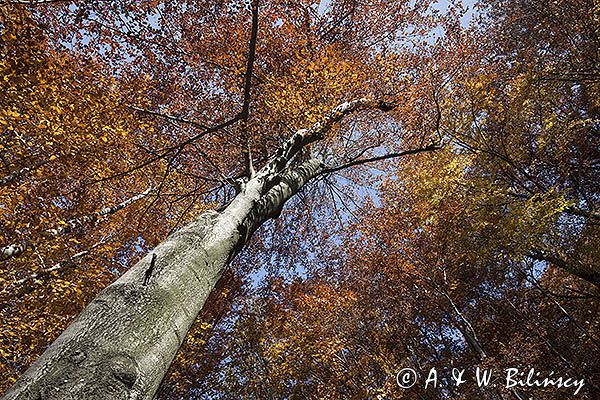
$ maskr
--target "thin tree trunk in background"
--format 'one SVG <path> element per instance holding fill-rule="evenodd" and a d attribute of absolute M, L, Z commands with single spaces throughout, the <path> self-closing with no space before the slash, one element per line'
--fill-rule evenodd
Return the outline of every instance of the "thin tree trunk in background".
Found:
<path fill-rule="evenodd" d="M 149 195 L 152 188 L 148 188 L 147 190 L 116 205 L 105 207 L 101 210 L 88 215 L 68 220 L 63 225 L 59 225 L 41 232 L 41 235 L 49 239 L 52 239 L 71 232 L 79 226 L 83 226 L 89 224 L 98 224 L 102 218 L 106 217 L 119 211 L 131 204 Z M 35 247 L 30 240 L 23 240 L 0 248 L 0 261 L 5 261 L 15 257 L 21 256 L 28 248 Z"/>
<path fill-rule="evenodd" d="M 28 173 L 50 162 L 50 159 L 45 159 L 36 162 L 32 166 L 21 168 L 20 170 L 12 172 L 0 178 L 0 186 L 6 186 L 12 183 L 19 178 Z"/>

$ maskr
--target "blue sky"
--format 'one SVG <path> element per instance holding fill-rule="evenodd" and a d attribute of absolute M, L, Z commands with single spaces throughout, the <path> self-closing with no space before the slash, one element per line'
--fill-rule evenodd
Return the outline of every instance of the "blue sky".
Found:
<path fill-rule="evenodd" d="M 468 9 L 467 13 L 462 20 L 464 26 L 468 25 L 473 15 L 473 6 L 476 2 L 476 0 L 462 0 L 463 5 Z M 435 8 L 443 11 L 447 9 L 451 1 L 447 0 L 438 0 L 436 3 Z M 319 13 L 323 14 L 330 4 L 332 0 L 321 0 L 318 9 Z"/>

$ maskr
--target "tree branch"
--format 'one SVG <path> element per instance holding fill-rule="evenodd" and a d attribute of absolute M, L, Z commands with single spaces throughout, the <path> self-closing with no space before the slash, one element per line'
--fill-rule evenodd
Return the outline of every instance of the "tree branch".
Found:
<path fill-rule="evenodd" d="M 198 128 L 203 129 L 209 129 L 207 126 L 194 121 L 179 117 L 171 115 L 158 112 L 132 106 L 128 106 L 128 108 L 139 112 L 155 116 L 158 116 L 172 121 L 191 125 Z"/>
<path fill-rule="evenodd" d="M 535 249 L 526 254 L 530 258 L 539 261 L 543 261 L 549 263 L 586 281 L 600 288 L 600 272 L 594 269 L 593 265 L 588 266 L 582 265 L 576 262 L 572 262 L 570 263 L 556 255 L 548 254 L 536 249 Z"/>
<path fill-rule="evenodd" d="M 405 151 L 390 153 L 380 156 L 364 159 L 355 160 L 351 162 L 339 166 L 333 167 L 327 167 L 322 170 L 321 174 L 331 173 L 339 171 L 343 169 L 351 167 L 384 160 L 396 158 L 409 155 L 438 150 L 442 148 L 442 146 L 435 144 L 431 144 L 421 148 L 407 150 Z"/>
<path fill-rule="evenodd" d="M 188 145 L 208 134 L 216 132 L 229 126 L 239 121 L 240 117 L 239 115 L 224 122 L 209 128 L 175 145 L 165 148 L 161 152 L 147 160 L 125 171 L 103 178 L 96 180 L 90 183 L 98 183 L 121 177 L 122 177 L 147 166 L 157 161 L 166 157 L 174 151 L 182 149 Z"/>
<path fill-rule="evenodd" d="M 141 193 L 113 206 L 105 207 L 99 211 L 93 213 L 82 217 L 70 219 L 65 225 L 56 226 L 41 232 L 41 235 L 47 238 L 55 238 L 73 231 L 77 226 L 81 226 L 92 223 L 97 225 L 99 218 L 118 212 L 128 205 L 145 197 L 151 192 L 150 186 L 145 192 Z M 6 261 L 12 258 L 21 256 L 32 244 L 26 240 L 21 240 L 19 242 L 0 247 L 0 261 Z"/>
<path fill-rule="evenodd" d="M 9 259 L 14 257 L 18 257 L 26 251 L 30 246 L 29 242 L 23 240 L 19 242 L 11 244 L 6 246 L 0 247 L 0 261 L 5 261 Z"/>
<path fill-rule="evenodd" d="M 247 61 L 247 64 L 244 79 L 244 96 L 242 109 L 240 113 L 241 120 L 245 123 L 248 119 L 251 96 L 252 73 L 256 54 L 256 49 L 258 30 L 258 0 L 252 0 L 252 24 Z"/>
<path fill-rule="evenodd" d="M 44 165 L 50 162 L 52 159 L 44 159 L 35 163 L 31 166 L 22 168 L 19 170 L 8 174 L 1 178 L 0 179 L 0 187 L 8 185 L 23 175 Z"/>
<path fill-rule="evenodd" d="M 65 225 L 57 226 L 53 228 L 45 230 L 42 234 L 47 237 L 56 237 L 70 232 L 78 226 L 82 226 L 88 223 L 97 223 L 99 218 L 118 212 L 130 204 L 139 200 L 147 196 L 151 192 L 152 188 L 150 187 L 143 192 L 127 199 L 120 203 L 113 206 L 105 207 L 99 211 L 93 213 L 79 218 L 74 218 L 67 221 Z"/>
<path fill-rule="evenodd" d="M 324 138 L 325 133 L 329 131 L 333 125 L 349 114 L 366 109 L 378 109 L 384 111 L 389 111 L 395 108 L 396 104 L 389 103 L 381 100 L 375 100 L 367 98 L 362 98 L 355 100 L 342 103 L 336 107 L 326 116 L 321 121 L 316 123 L 307 129 L 300 129 L 285 142 L 269 160 L 265 166 L 260 170 L 259 174 L 267 176 L 275 172 L 283 170 L 292 160 L 297 153 L 303 148 L 308 145 Z"/>
<path fill-rule="evenodd" d="M 246 167 L 246 175 L 252 178 L 255 172 L 254 171 L 247 127 L 251 97 L 251 91 L 253 72 L 253 68 L 256 55 L 256 50 L 258 30 L 258 24 L 259 20 L 258 15 L 258 0 L 252 0 L 251 4 L 252 10 L 252 23 L 246 69 L 244 77 L 244 92 L 242 109 L 240 113 L 242 128 L 243 141 L 245 142 L 245 147 L 242 151 L 244 155 Z"/>

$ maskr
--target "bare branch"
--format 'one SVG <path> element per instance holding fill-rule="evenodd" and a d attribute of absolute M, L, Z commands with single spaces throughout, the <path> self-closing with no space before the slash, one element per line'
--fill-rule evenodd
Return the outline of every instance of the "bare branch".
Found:
<path fill-rule="evenodd" d="M 268 175 L 275 171 L 279 171 L 283 170 L 299 151 L 306 146 L 310 144 L 323 139 L 325 134 L 338 122 L 346 116 L 360 110 L 369 109 L 378 109 L 384 111 L 389 111 L 395 108 L 397 104 L 393 104 L 380 100 L 375 100 L 367 98 L 363 98 L 343 103 L 334 108 L 327 116 L 307 129 L 300 129 L 286 141 L 270 159 L 268 163 L 258 172 L 263 175 Z"/>
<path fill-rule="evenodd" d="M 52 272 L 57 271 L 63 269 L 72 265 L 76 259 L 81 258 L 89 254 L 93 250 L 106 242 L 104 237 L 103 239 L 93 245 L 87 250 L 82 251 L 75 254 L 59 262 L 48 268 L 44 268 L 42 271 L 35 273 L 31 274 L 13 282 L 4 288 L 3 287 L 2 292 L 6 291 L 12 287 L 22 285 L 27 282 L 31 280 L 41 278 L 47 276 Z"/>
<path fill-rule="evenodd" d="M 139 200 L 147 196 L 151 192 L 152 188 L 150 187 L 143 192 L 127 199 L 120 203 L 113 206 L 106 207 L 97 212 L 78 218 L 74 218 L 66 222 L 66 224 L 45 230 L 42 234 L 47 237 L 56 237 L 70 232 L 78 226 L 83 226 L 84 224 L 97 223 L 99 219 L 105 216 L 116 213 L 126 207 L 130 204 Z"/>
<path fill-rule="evenodd" d="M 55 238 L 73 231 L 78 226 L 82 226 L 86 224 L 97 224 L 100 218 L 117 212 L 128 206 L 128 205 L 145 197 L 150 193 L 151 188 L 148 188 L 145 192 L 141 193 L 113 206 L 106 207 L 94 213 L 82 217 L 70 219 L 65 225 L 61 225 L 41 232 L 41 235 L 48 238 Z M 19 242 L 0 247 L 0 261 L 6 261 L 12 258 L 21 256 L 28 248 L 32 247 L 32 243 L 26 240 L 21 240 Z"/>
<path fill-rule="evenodd" d="M 258 30 L 258 0 L 252 0 L 252 24 L 247 63 L 244 79 L 244 93 L 243 106 L 240 115 L 243 122 L 246 123 L 248 118 L 251 95 L 252 74 L 256 53 L 256 49 Z"/>
<path fill-rule="evenodd" d="M 194 121 L 179 117 L 167 114 L 149 110 L 132 106 L 128 106 L 128 108 L 139 112 L 147 114 L 164 118 L 168 120 L 181 123 L 188 124 L 201 129 L 209 129 L 207 126 Z"/>
<path fill-rule="evenodd" d="M 240 113 L 242 128 L 243 139 L 245 143 L 245 148 L 243 151 L 246 164 L 246 173 L 250 178 L 254 176 L 254 170 L 252 162 L 252 154 L 250 148 L 249 137 L 247 129 L 251 96 L 251 91 L 254 63 L 256 56 L 256 49 L 258 30 L 258 0 L 252 0 L 252 23 L 246 69 L 244 77 L 244 93 L 242 109 Z"/>
<path fill-rule="evenodd" d="M 370 158 L 355 160 L 351 162 L 338 166 L 332 167 L 327 167 L 322 170 L 321 174 L 331 173 L 335 172 L 351 167 L 384 160 L 396 158 L 409 155 L 438 150 L 442 148 L 442 146 L 435 144 L 431 144 L 421 148 L 407 150 L 405 151 L 390 153 L 380 156 Z"/>
<path fill-rule="evenodd" d="M 98 183 L 121 177 L 125 176 L 135 171 L 143 168 L 157 161 L 166 157 L 174 151 L 181 150 L 188 145 L 205 136 L 223 129 L 239 121 L 240 117 L 239 115 L 224 122 L 209 128 L 175 145 L 163 149 L 161 152 L 147 160 L 125 171 L 103 178 L 96 180 L 90 183 Z"/>
<path fill-rule="evenodd" d="M 569 262 L 557 255 L 546 253 L 535 248 L 526 255 L 534 260 L 547 262 L 587 281 L 599 288 L 600 288 L 600 273 L 595 270 L 593 266 L 582 265 L 577 262 L 572 260 Z"/>
<path fill-rule="evenodd" d="M 34 273 L 30 275 L 16 281 L 13 285 L 21 285 L 30 280 L 34 279 L 39 278 L 52 272 L 57 271 L 64 268 L 72 263 L 74 259 L 80 258 L 90 253 L 90 250 L 86 250 L 75 254 L 67 259 L 59 262 L 52 266 L 37 273 Z"/>

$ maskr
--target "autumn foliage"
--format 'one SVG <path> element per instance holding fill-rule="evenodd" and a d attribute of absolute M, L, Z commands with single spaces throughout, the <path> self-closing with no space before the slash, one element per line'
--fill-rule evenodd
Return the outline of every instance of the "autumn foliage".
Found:
<path fill-rule="evenodd" d="M 158 399 L 333 399 L 490 399 L 507 398 L 565 399 L 573 393 L 557 388 L 485 389 L 441 383 L 442 389 L 400 389 L 395 374 L 406 366 L 425 374 L 432 367 L 449 377 L 454 366 L 495 368 L 530 367 L 585 379 L 586 385 L 577 398 L 595 400 L 600 394 L 600 251 L 600 132 L 600 8 L 593 0 L 485 0 L 441 6 L 432 1 L 178 1 L 112 1 L 1 2 L 0 6 L 0 373 L 4 393 L 102 289 L 170 234 L 205 211 L 226 207 L 255 168 L 259 169 L 294 132 L 317 124 L 340 103 L 368 98 L 380 105 L 344 117 L 296 155 L 296 162 L 318 156 L 324 169 L 272 220 L 259 229 L 212 292 L 161 387 Z"/>

